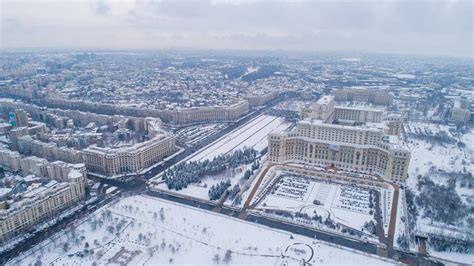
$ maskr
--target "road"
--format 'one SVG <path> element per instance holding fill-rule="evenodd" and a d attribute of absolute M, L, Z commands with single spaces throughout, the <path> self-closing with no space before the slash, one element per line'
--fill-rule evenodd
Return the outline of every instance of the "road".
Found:
<path fill-rule="evenodd" d="M 387 241 L 390 248 L 393 248 L 394 239 L 395 235 L 395 230 L 397 218 L 397 212 L 398 206 L 399 194 L 400 186 L 394 183 L 390 183 L 394 188 L 394 192 L 392 200 L 391 215 L 391 219 L 389 224 Z"/>
<path fill-rule="evenodd" d="M 242 209 L 242 212 L 245 212 L 251 204 L 252 200 L 261 184 L 268 171 L 270 167 L 266 167 L 262 173 L 261 173 L 257 182 L 250 193 Z"/>
<path fill-rule="evenodd" d="M 375 218 L 376 224 L 375 222 L 376 230 L 376 234 L 378 238 L 380 243 L 384 243 L 387 244 L 387 239 L 386 239 L 383 227 L 382 217 L 382 213 L 381 209 L 382 207 L 380 203 L 381 201 L 381 195 L 380 191 L 374 191 L 375 205 Z"/>

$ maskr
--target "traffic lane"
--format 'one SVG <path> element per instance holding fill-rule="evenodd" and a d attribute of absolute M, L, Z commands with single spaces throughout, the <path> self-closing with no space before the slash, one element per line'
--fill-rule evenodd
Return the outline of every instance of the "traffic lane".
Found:
<path fill-rule="evenodd" d="M 279 229 L 290 232 L 296 234 L 301 235 L 336 244 L 354 249 L 373 254 L 377 254 L 377 246 L 371 243 L 364 242 L 360 242 L 355 240 L 351 240 L 346 238 L 333 235 L 307 228 L 296 225 L 280 222 L 273 220 L 260 216 L 255 216 L 249 213 L 245 220 L 267 226 L 272 228 Z"/>
<path fill-rule="evenodd" d="M 172 195 L 155 191 L 147 190 L 146 194 L 163 199 L 170 201 L 176 202 L 184 205 L 188 205 L 189 206 L 207 210 L 211 210 L 216 207 L 216 205 L 203 202 L 194 200 L 188 198 L 175 196 L 176 195 Z"/>

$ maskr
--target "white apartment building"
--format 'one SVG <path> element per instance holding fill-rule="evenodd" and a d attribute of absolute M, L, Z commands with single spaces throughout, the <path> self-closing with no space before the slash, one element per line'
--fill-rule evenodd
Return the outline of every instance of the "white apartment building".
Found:
<path fill-rule="evenodd" d="M 159 162 L 164 158 L 176 152 L 176 141 L 174 135 L 162 133 L 163 134 L 156 135 L 153 139 L 141 143 L 126 147 L 114 148 L 104 148 L 95 146 L 91 146 L 83 150 L 84 162 L 88 170 L 98 173 L 111 175 L 123 173 L 138 172 L 147 168 Z"/>
<path fill-rule="evenodd" d="M 208 122 L 228 121 L 232 121 L 236 120 L 249 112 L 249 102 L 245 100 L 236 103 L 229 106 L 214 106 L 204 107 L 184 108 L 172 111 L 172 122 L 176 124 L 188 124 Z"/>
<path fill-rule="evenodd" d="M 45 185 L 41 185 L 37 183 L 30 186 L 27 191 L 23 192 L 20 200 L 8 205 L 2 205 L 0 208 L 0 242 L 4 242 L 10 238 L 23 233 L 36 224 L 47 221 L 74 203 L 84 198 L 86 183 L 84 174 L 79 171 L 75 170 L 68 174 L 67 182 L 51 181 Z"/>
<path fill-rule="evenodd" d="M 23 157 L 17 152 L 9 150 L 4 148 L 0 148 L 0 165 L 4 166 L 8 169 L 12 171 L 20 171 L 27 174 L 36 174 L 34 175 L 60 180 L 67 180 L 69 174 L 73 171 L 77 171 L 84 174 L 86 170 L 85 165 L 80 163 L 78 164 L 72 164 L 61 161 L 48 162 L 46 159 L 33 156 Z"/>
<path fill-rule="evenodd" d="M 80 151 L 65 147 L 59 147 L 54 143 L 49 143 L 38 140 L 33 139 L 30 135 L 19 137 L 18 142 L 18 150 L 23 154 L 32 155 L 48 159 L 49 160 L 59 160 L 64 161 L 70 163 L 83 163 L 82 153 Z"/>

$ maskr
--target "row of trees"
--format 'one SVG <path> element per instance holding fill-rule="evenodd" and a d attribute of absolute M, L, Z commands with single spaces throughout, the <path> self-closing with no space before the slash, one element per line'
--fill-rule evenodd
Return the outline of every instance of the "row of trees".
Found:
<path fill-rule="evenodd" d="M 240 190 L 240 186 L 237 184 L 235 185 L 234 185 L 232 189 L 229 190 L 229 199 L 232 200 L 234 205 L 239 205 L 241 203 L 242 199 L 242 198 L 239 194 Z"/>
<path fill-rule="evenodd" d="M 434 133 L 430 129 L 424 128 L 426 129 L 420 129 L 422 128 L 415 127 L 413 131 L 415 133 L 410 133 L 409 135 L 413 138 L 427 141 L 428 142 L 435 144 L 454 144 L 457 142 L 455 138 L 451 137 L 446 131 L 442 130 L 438 132 Z"/>
<path fill-rule="evenodd" d="M 453 238 L 432 234 L 431 233 L 428 239 L 430 246 L 434 248 L 437 251 L 443 251 L 463 253 L 470 253 L 474 252 L 474 241 L 471 239 L 465 239 Z"/>
<path fill-rule="evenodd" d="M 415 237 L 413 233 L 415 229 L 418 215 L 418 211 L 417 207 L 415 203 L 415 194 L 408 188 L 406 188 L 405 192 L 407 208 L 407 218 L 406 216 L 408 226 L 409 228 L 410 235 L 406 237 L 408 237 L 410 243 L 414 243 Z"/>
<path fill-rule="evenodd" d="M 398 236 L 397 241 L 397 242 L 399 246 L 402 250 L 409 250 L 409 242 L 410 244 L 409 238 L 402 233 L 402 234 Z"/>
<path fill-rule="evenodd" d="M 198 183 L 206 176 L 216 175 L 221 173 L 228 169 L 232 169 L 244 164 L 249 164 L 255 161 L 258 155 L 257 151 L 251 148 L 246 148 L 242 150 L 237 150 L 230 154 L 226 155 L 220 155 L 211 160 L 207 159 L 203 161 L 184 162 L 180 163 L 174 167 L 169 169 L 164 173 L 162 178 L 166 183 L 169 189 L 180 190 L 187 187 L 190 183 Z"/>
<path fill-rule="evenodd" d="M 248 180 L 253 174 L 255 170 L 257 170 L 260 166 L 259 160 L 256 160 L 252 165 L 251 169 L 246 170 L 246 172 L 244 174 L 244 179 Z"/>
<path fill-rule="evenodd" d="M 222 181 L 216 185 L 212 185 L 208 192 L 208 193 L 210 200 L 216 200 L 221 198 L 224 193 L 231 185 L 230 180 L 226 180 L 228 181 Z"/>
<path fill-rule="evenodd" d="M 365 222 L 363 226 L 363 230 L 364 229 L 369 233 L 373 235 L 376 235 L 376 226 L 373 220 L 368 221 L 370 222 Z"/>
<path fill-rule="evenodd" d="M 305 213 L 297 212 L 293 215 L 294 214 L 290 211 L 283 210 L 269 209 L 265 209 L 265 213 L 272 214 L 292 219 L 297 218 L 301 218 L 306 220 L 311 221 L 311 220 L 321 224 L 329 225 L 329 227 L 334 228 L 336 228 L 336 224 L 328 217 L 323 221 L 323 217 L 315 212 L 313 216 L 308 215 L 310 214 Z"/>

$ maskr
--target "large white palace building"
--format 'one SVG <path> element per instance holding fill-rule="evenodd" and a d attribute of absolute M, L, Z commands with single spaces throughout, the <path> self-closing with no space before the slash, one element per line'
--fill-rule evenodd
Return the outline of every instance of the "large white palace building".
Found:
<path fill-rule="evenodd" d="M 343 171 L 364 173 L 381 177 L 392 181 L 403 182 L 406 178 L 411 155 L 409 150 L 403 145 L 398 136 L 401 130 L 402 124 L 401 117 L 392 115 L 384 118 L 382 110 L 363 108 L 354 108 L 338 107 L 334 105 L 334 96 L 324 96 L 315 103 L 310 109 L 302 110 L 304 119 L 298 122 L 295 131 L 273 134 L 268 135 L 269 145 L 269 161 L 275 163 L 296 162 L 321 167 L 327 167 Z"/>

